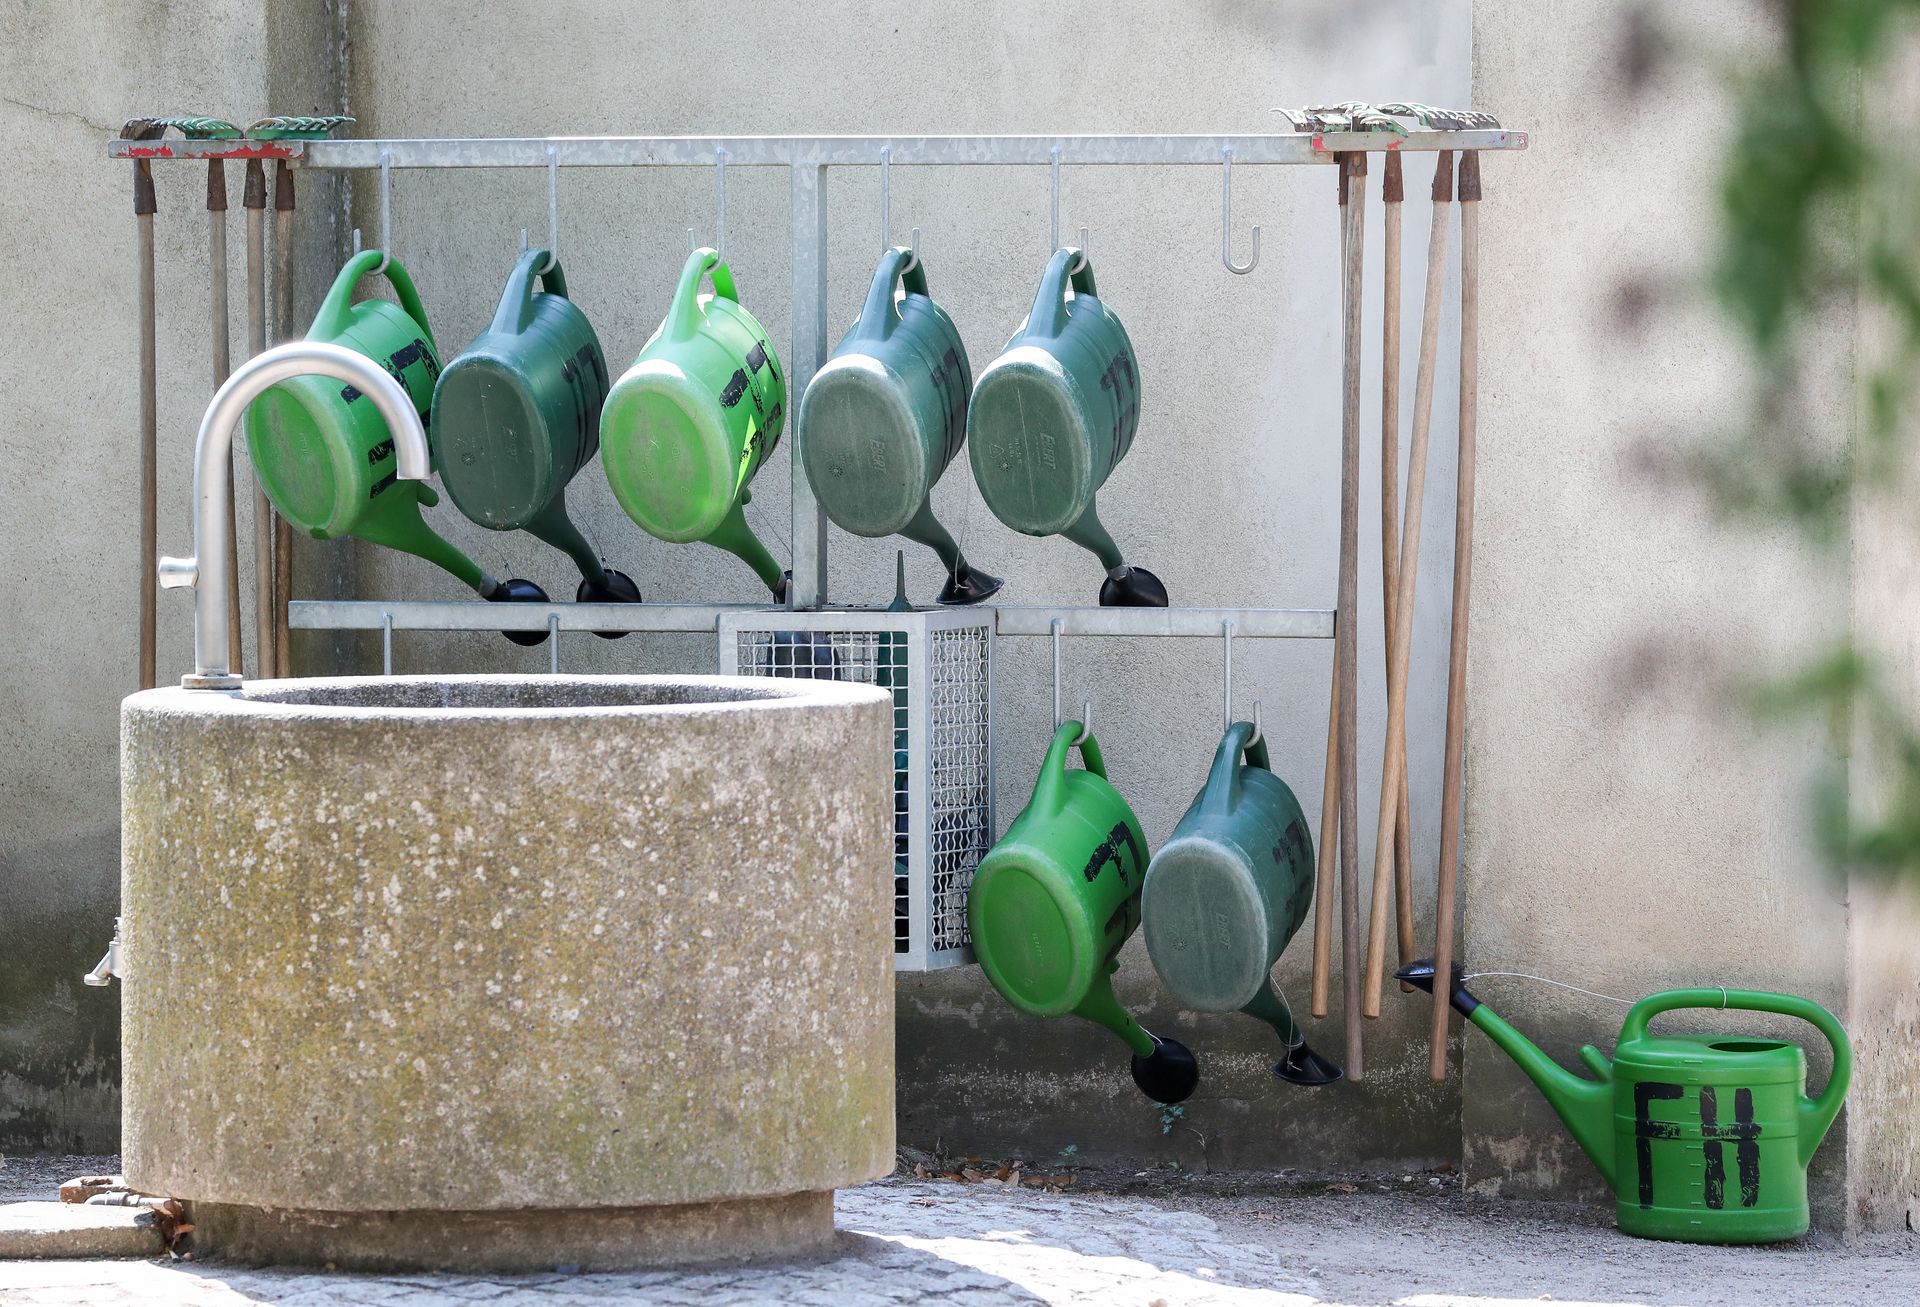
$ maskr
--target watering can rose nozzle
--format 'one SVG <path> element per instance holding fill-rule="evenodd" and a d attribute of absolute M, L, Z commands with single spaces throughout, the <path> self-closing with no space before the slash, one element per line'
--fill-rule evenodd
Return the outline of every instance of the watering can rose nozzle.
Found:
<path fill-rule="evenodd" d="M 1436 975 L 1435 962 L 1431 957 L 1409 963 L 1395 970 L 1395 979 L 1414 985 L 1426 993 L 1432 994 Z M 1450 1005 L 1464 1016 L 1471 1016 L 1481 1003 L 1464 986 L 1464 967 L 1457 962 L 1452 965 L 1452 986 L 1449 998 Z"/>

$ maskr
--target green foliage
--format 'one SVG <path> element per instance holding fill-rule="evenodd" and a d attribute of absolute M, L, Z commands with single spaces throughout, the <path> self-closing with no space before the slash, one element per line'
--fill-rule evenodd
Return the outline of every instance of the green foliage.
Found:
<path fill-rule="evenodd" d="M 1712 278 L 1714 293 L 1751 348 L 1760 382 L 1748 424 L 1702 464 L 1703 477 L 1721 506 L 1741 516 L 1789 520 L 1815 548 L 1845 544 L 1856 490 L 1890 480 L 1907 454 L 1915 377 L 1920 372 L 1920 188 L 1903 124 L 1874 121 L 1862 112 L 1862 87 L 1881 71 L 1895 42 L 1920 36 L 1920 0 L 1781 0 L 1782 38 L 1776 59 L 1743 74 L 1735 90 L 1740 125 L 1722 178 L 1723 236 Z M 1793 676 L 1756 689 L 1752 704 L 1764 719 L 1822 713 L 1854 731 L 1854 749 L 1869 748 L 1891 773 L 1889 793 L 1872 818 L 1863 818 L 1840 774 L 1826 780 L 1815 797 L 1814 825 L 1821 846 L 1837 866 L 1876 872 L 1920 872 L 1920 733 L 1887 690 L 1880 667 L 1853 646 L 1844 644 Z M 1856 424 L 1847 442 L 1821 442 L 1803 405 L 1807 378 L 1834 376 L 1834 367 L 1858 368 Z M 1859 358 L 1851 348 L 1837 364 L 1822 318 L 1844 307 L 1885 331 L 1877 355 Z"/>

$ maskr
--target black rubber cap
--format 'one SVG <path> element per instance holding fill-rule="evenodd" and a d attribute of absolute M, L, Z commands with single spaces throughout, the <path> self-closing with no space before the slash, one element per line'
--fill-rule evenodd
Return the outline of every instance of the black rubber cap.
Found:
<path fill-rule="evenodd" d="M 987 573 L 962 562 L 960 566 L 948 579 L 937 599 L 937 603 L 943 606 L 964 606 L 980 603 L 997 593 L 1004 586 L 1004 579 Z"/>
<path fill-rule="evenodd" d="M 1151 572 L 1141 567 L 1129 567 L 1125 575 L 1117 579 L 1110 577 L 1104 581 L 1101 588 L 1099 602 L 1101 607 L 1168 607 L 1169 599 L 1165 585 Z"/>
<path fill-rule="evenodd" d="M 785 604 L 791 585 L 792 572 L 788 570 L 783 572 L 780 584 L 773 589 L 773 596 L 776 603 Z"/>
<path fill-rule="evenodd" d="M 1199 1083 L 1199 1069 L 1194 1054 L 1183 1045 L 1171 1039 L 1153 1036 L 1155 1047 L 1153 1054 L 1144 1058 L 1136 1055 L 1131 1060 L 1131 1073 L 1136 1086 L 1151 1100 L 1166 1104 L 1176 1104 L 1184 1101 L 1192 1095 Z"/>
<path fill-rule="evenodd" d="M 642 603 L 642 595 L 636 583 L 624 573 L 607 567 L 597 580 L 583 579 L 576 591 L 576 602 Z M 629 633 L 625 631 L 593 631 L 595 635 L 608 640 L 621 638 Z"/>
<path fill-rule="evenodd" d="M 545 591 L 535 583 L 524 579 L 513 578 L 496 584 L 495 589 L 485 597 L 491 602 L 507 602 L 548 603 L 549 598 Z M 503 636 L 516 644 L 527 647 L 539 645 L 547 639 L 549 633 L 545 630 L 533 631 L 502 631 Z"/>
<path fill-rule="evenodd" d="M 1292 1084 L 1309 1087 L 1318 1087 L 1338 1082 L 1344 1078 L 1343 1069 L 1316 1053 L 1303 1041 L 1290 1049 L 1286 1057 L 1274 1065 L 1273 1072 L 1277 1077 Z"/>
<path fill-rule="evenodd" d="M 1394 974 L 1396 979 L 1412 984 L 1424 992 L 1432 994 L 1436 973 L 1434 959 L 1427 958 L 1417 960 L 1399 968 Z M 1464 967 L 1456 961 L 1452 966 L 1453 985 L 1449 1000 L 1452 1007 L 1464 1016 L 1469 1016 L 1481 1003 L 1464 988 Z"/>

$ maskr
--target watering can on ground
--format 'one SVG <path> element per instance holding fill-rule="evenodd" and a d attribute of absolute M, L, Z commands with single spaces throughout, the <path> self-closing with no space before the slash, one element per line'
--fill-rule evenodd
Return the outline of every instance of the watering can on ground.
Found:
<path fill-rule="evenodd" d="M 1093 272 L 1080 250 L 1057 250 L 1048 264 L 1029 315 L 1001 353 L 978 377 L 968 412 L 968 451 L 975 480 L 991 512 L 1011 529 L 1034 537 L 1060 534 L 1096 554 L 1108 572 L 1099 596 L 1102 606 L 1168 606 L 1166 588 L 1152 572 L 1129 565 L 1096 514 L 1095 495 L 1131 447 L 1140 409 L 1140 382 L 1132 345 L 1118 317 L 1096 296 Z"/>
<path fill-rule="evenodd" d="M 881 257 L 861 316 L 808 386 L 799 407 L 797 437 L 806 475 L 825 514 L 845 531 L 868 538 L 899 534 L 934 549 L 949 572 L 938 602 L 944 605 L 978 604 L 999 590 L 1003 581 L 969 566 L 952 537 L 934 517 L 927 497 L 964 442 L 972 377 L 964 345 L 949 315 L 929 297 L 924 268 L 913 250 L 894 247 Z"/>
<path fill-rule="evenodd" d="M 1269 973 L 1311 908 L 1316 868 L 1307 820 L 1292 791 L 1270 769 L 1265 740 L 1253 741 L 1253 724 L 1233 722 L 1220 743 L 1208 779 L 1147 870 L 1142 897 L 1142 929 L 1153 966 L 1170 993 L 1187 1008 L 1212 1012 L 1242 1011 L 1272 1026 L 1286 1051 L 1273 1073 L 1292 1083 L 1316 1087 L 1340 1080 L 1343 1071 L 1309 1048 Z"/>
<path fill-rule="evenodd" d="M 601 423 L 602 463 L 615 498 L 638 525 L 661 540 L 676 543 L 705 541 L 746 560 L 777 600 L 784 601 L 787 584 L 781 569 L 745 522 L 744 507 L 750 501 L 749 482 L 778 442 L 784 420 L 785 383 L 773 346 L 762 326 L 738 303 L 731 269 L 712 248 L 690 254 L 664 321 L 607 397 Z M 710 276 L 714 293 L 702 297 L 700 287 Z"/>
<path fill-rule="evenodd" d="M 564 500 L 567 484 L 598 450 L 600 418 L 610 379 L 600 343 L 585 315 L 568 299 L 563 269 L 545 250 L 530 250 L 517 260 L 492 323 L 441 374 L 433 393 L 432 442 L 442 481 L 455 506 L 470 520 L 493 531 L 524 530 L 572 557 L 583 578 L 575 594 L 580 602 L 640 602 L 639 588 L 624 573 L 606 568 L 569 517 Z M 537 642 L 540 632 L 514 633 Z M 610 639 L 625 632 L 597 632 Z"/>
<path fill-rule="evenodd" d="M 1454 966 L 1450 1004 L 1489 1037 L 1533 1079 L 1613 1190 L 1619 1227 L 1641 1237 L 1708 1243 L 1761 1243 L 1793 1238 L 1808 1231 L 1807 1166 L 1842 1105 L 1851 1074 L 1851 1046 L 1843 1027 L 1824 1007 L 1805 998 L 1769 992 L 1714 988 L 1681 989 L 1650 995 L 1629 1009 L 1611 1062 L 1590 1045 L 1580 1055 L 1596 1079 L 1569 1074 L 1465 989 L 1459 966 Z M 1806 1058 L 1800 1046 L 1780 1040 L 1733 1037 L 1652 1035 L 1647 1024 L 1658 1014 L 1681 1009 L 1738 1009 L 1782 1014 L 1810 1022 L 1828 1040 L 1833 1056 L 1831 1076 L 1817 1099 L 1805 1094 Z M 1402 967 L 1395 975 L 1431 992 L 1436 973 L 1431 959 Z"/>
<path fill-rule="evenodd" d="M 969 895 L 968 916 L 975 953 L 990 982 L 1017 1009 L 1041 1017 L 1076 1015 L 1114 1031 L 1132 1050 L 1131 1071 L 1137 1087 L 1158 1103 L 1179 1103 L 1191 1095 L 1200 1078 L 1193 1054 L 1176 1041 L 1150 1035 L 1120 1004 L 1111 986 L 1120 950 L 1138 925 L 1141 885 L 1147 863 L 1146 842 L 1136 816 L 1107 778 L 1098 742 L 1075 720 L 1059 726 L 1045 755 L 1031 801 L 979 865 Z M 1084 768 L 1068 770 L 1066 756 L 1077 740 Z"/>
<path fill-rule="evenodd" d="M 311 374 L 292 378 L 268 389 L 246 411 L 244 426 L 249 454 L 262 491 L 294 529 L 320 540 L 349 536 L 419 556 L 453 574 L 487 600 L 545 602 L 545 593 L 524 580 L 497 581 L 425 524 L 419 509 L 439 502 L 436 493 L 423 482 L 396 479 L 394 444 L 387 425 L 369 399 L 352 386 Z M 430 432 L 431 397 L 441 370 L 436 348 L 414 285 L 403 267 L 376 249 L 356 254 L 341 270 L 318 311 L 305 339 L 338 344 L 378 361 L 406 390 Z M 399 303 L 378 299 L 350 302 L 361 279 L 382 266 Z"/>

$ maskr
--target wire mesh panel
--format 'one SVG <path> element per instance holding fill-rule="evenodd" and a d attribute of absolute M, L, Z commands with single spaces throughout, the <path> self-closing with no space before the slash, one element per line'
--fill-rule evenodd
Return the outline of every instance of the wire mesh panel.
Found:
<path fill-rule="evenodd" d="M 719 668 L 725 674 L 836 680 L 877 686 L 893 695 L 895 841 L 891 868 L 875 870 L 892 878 L 895 907 L 895 963 L 898 970 L 932 970 L 973 961 L 965 911 L 972 878 L 992 839 L 991 701 L 993 632 L 991 611 L 877 612 L 775 612 L 723 615 L 719 625 Z"/>

